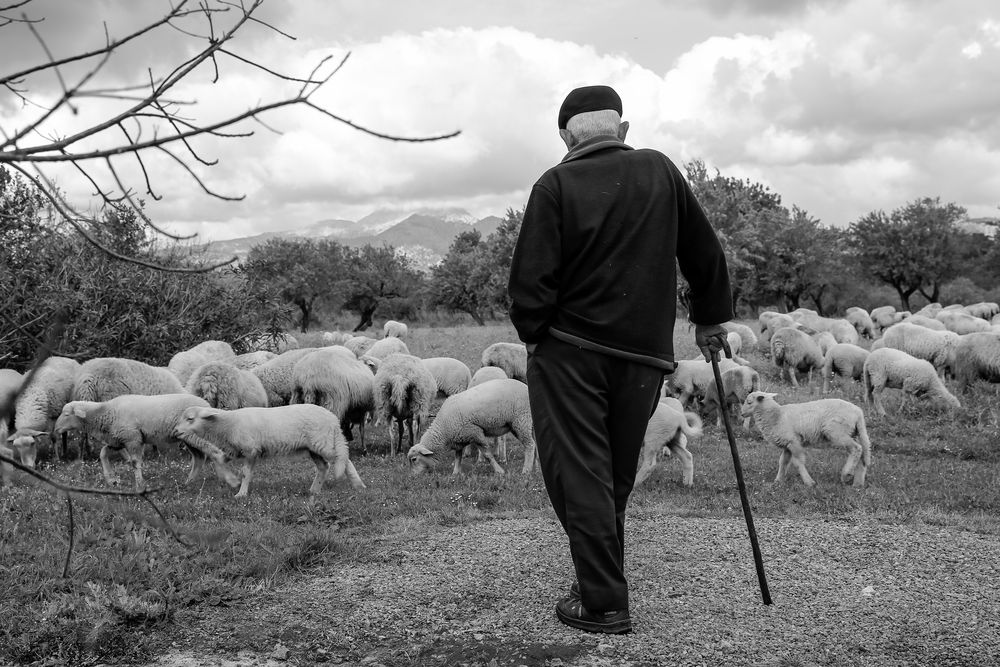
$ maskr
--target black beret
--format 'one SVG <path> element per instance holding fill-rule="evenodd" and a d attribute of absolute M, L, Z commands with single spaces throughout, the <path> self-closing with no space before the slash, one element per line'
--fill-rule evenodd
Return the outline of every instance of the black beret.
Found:
<path fill-rule="evenodd" d="M 622 102 L 615 90 L 608 86 L 602 85 L 596 85 L 577 88 L 569 93 L 560 107 L 558 118 L 558 129 L 565 129 L 570 118 L 577 114 L 582 113 L 603 110 L 613 110 L 622 115 Z"/>

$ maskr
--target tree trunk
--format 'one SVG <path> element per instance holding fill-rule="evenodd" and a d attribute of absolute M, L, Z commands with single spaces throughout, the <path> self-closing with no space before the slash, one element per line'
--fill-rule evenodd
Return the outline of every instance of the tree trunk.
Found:
<path fill-rule="evenodd" d="M 311 323 L 311 311 L 312 305 L 311 301 L 301 300 L 296 303 L 300 307 L 301 313 L 300 325 L 302 334 L 303 333 L 307 332 L 309 324 Z"/>
<path fill-rule="evenodd" d="M 925 291 L 922 286 L 919 290 L 922 295 L 931 303 L 939 302 L 940 294 L 940 286 L 939 282 L 935 281 L 932 284 L 932 289 L 930 295 Z"/>
<path fill-rule="evenodd" d="M 900 284 L 894 284 L 895 289 L 896 289 L 900 299 L 902 310 L 906 311 L 910 311 L 909 298 L 916 290 L 915 288 L 907 290 L 904 290 Z"/>
<path fill-rule="evenodd" d="M 359 324 L 355 327 L 353 331 L 356 332 L 364 330 L 373 325 L 373 317 L 374 313 L 377 308 L 377 302 L 370 306 L 363 307 L 361 310 L 361 318 Z"/>
<path fill-rule="evenodd" d="M 481 316 L 475 308 L 470 308 L 465 310 L 474 320 L 479 326 L 485 326 L 485 322 Z"/>

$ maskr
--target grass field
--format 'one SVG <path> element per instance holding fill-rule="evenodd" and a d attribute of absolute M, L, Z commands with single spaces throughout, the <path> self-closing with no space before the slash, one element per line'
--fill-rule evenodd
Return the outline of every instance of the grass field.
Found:
<path fill-rule="evenodd" d="M 518 446 L 507 476 L 493 476 L 488 463 L 466 463 L 467 475 L 452 478 L 449 468 L 420 478 L 409 475 L 402 458 L 387 459 L 388 437 L 383 429 L 368 428 L 369 454 L 354 453 L 353 459 L 368 488 L 360 493 L 330 482 L 318 499 L 307 496 L 313 465 L 306 459 L 264 461 L 257 469 L 249 498 L 241 503 L 215 478 L 185 487 L 187 457 L 168 454 L 146 460 L 147 483 L 162 490 L 155 497 L 171 524 L 194 546 L 186 548 L 169 537 L 146 506 L 137 501 L 78 496 L 75 501 L 76 539 L 69 578 L 60 578 L 67 547 L 66 501 L 52 491 L 20 480 L 0 489 L 0 663 L 74 664 L 142 662 L 156 656 L 186 631 L 175 622 L 178 610 L 205 611 L 253 600 L 303 574 L 365 561 L 378 541 L 388 535 L 412 534 L 418 537 L 480 521 L 551 514 L 539 474 L 521 476 Z M 807 454 L 807 465 L 818 486 L 806 489 L 793 473 L 784 485 L 773 485 L 778 451 L 737 427 L 737 439 L 755 517 L 865 521 L 884 524 L 930 524 L 990 535 L 1000 535 L 1000 405 L 995 387 L 981 386 L 961 398 L 963 406 L 954 414 L 942 414 L 912 400 L 904 413 L 892 412 L 899 399 L 889 398 L 890 417 L 880 420 L 867 413 L 874 458 L 866 489 L 857 491 L 836 481 L 846 452 L 821 448 Z M 688 445 L 695 457 L 695 487 L 681 487 L 679 465 L 668 459 L 633 496 L 633 510 L 666 509 L 672 516 L 719 518 L 741 515 L 728 445 L 720 429 L 708 424 L 704 436 Z M 422 357 L 453 356 L 477 369 L 481 350 L 491 342 L 517 339 L 509 326 L 410 329 L 410 352 Z M 55 465 L 42 462 L 41 470 L 71 484 L 103 486 L 98 462 Z M 779 392 L 779 402 L 799 402 L 820 396 L 778 382 L 777 373 L 762 354 L 744 352 L 761 372 L 767 390 Z M 674 339 L 678 359 L 696 356 L 692 335 L 680 322 Z M 861 403 L 860 387 L 849 386 L 832 394 Z M 307 334 L 302 344 L 318 344 L 318 334 Z M 274 638 L 261 638 L 261 651 L 269 648 Z"/>

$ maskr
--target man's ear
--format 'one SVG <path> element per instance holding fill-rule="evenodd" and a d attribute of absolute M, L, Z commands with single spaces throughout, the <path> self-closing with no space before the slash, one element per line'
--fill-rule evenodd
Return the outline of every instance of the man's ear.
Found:
<path fill-rule="evenodd" d="M 622 121 L 619 126 L 617 135 L 619 139 L 624 142 L 627 132 L 629 128 L 629 121 Z"/>
<path fill-rule="evenodd" d="M 576 142 L 571 132 L 567 129 L 560 129 L 559 132 L 560 136 L 564 142 L 568 150 L 572 149 Z"/>

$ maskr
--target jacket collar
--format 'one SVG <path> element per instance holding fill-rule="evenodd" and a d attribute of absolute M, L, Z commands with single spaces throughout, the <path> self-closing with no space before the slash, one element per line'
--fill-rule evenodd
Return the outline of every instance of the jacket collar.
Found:
<path fill-rule="evenodd" d="M 613 135 L 606 135 L 593 137 L 582 142 L 569 151 L 560 162 L 563 163 L 583 157 L 597 151 L 609 148 L 615 148 L 623 150 L 634 150 L 629 146 Z"/>

